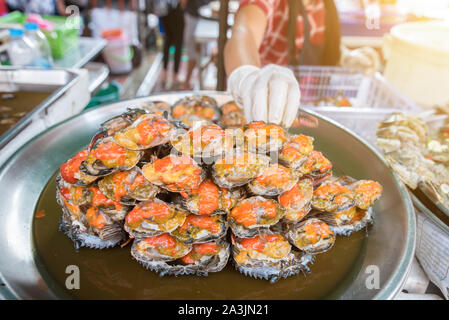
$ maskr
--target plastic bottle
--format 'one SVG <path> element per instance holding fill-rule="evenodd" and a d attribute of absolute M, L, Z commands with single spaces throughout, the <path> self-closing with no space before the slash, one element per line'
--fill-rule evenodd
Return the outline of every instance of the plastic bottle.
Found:
<path fill-rule="evenodd" d="M 25 25 L 26 34 L 29 39 L 34 42 L 39 49 L 40 53 L 40 58 L 39 66 L 46 68 L 51 68 L 53 65 L 53 60 L 49 43 L 47 39 L 40 29 L 37 23 L 27 22 Z"/>
<path fill-rule="evenodd" d="M 37 66 L 36 63 L 40 58 L 40 54 L 39 49 L 35 45 L 29 38 L 25 36 L 24 31 L 20 29 L 10 29 L 10 38 L 11 40 L 7 49 L 10 60 L 11 65 L 16 66 Z"/>

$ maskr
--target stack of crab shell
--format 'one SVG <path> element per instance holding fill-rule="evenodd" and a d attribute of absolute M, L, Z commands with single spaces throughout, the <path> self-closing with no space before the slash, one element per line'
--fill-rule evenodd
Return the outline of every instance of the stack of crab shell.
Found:
<path fill-rule="evenodd" d="M 61 166 L 57 181 L 57 200 L 63 210 L 60 227 L 74 242 L 76 247 L 109 248 L 124 243 L 127 238 L 133 240 L 130 255 L 145 267 L 162 275 L 204 275 L 224 269 L 231 254 L 236 269 L 247 275 L 274 281 L 308 270 L 316 254 L 327 251 L 333 246 L 337 234 L 347 235 L 368 225 L 372 220 L 370 207 L 381 194 L 382 188 L 376 181 L 356 181 L 348 177 L 336 178 L 332 176 L 330 161 L 313 148 L 313 138 L 302 135 L 290 136 L 279 126 L 258 121 L 244 125 L 243 111 L 231 103 L 226 104 L 225 112 L 220 118 L 220 110 L 213 98 L 205 96 L 186 97 L 171 106 L 163 102 L 152 102 L 106 121 L 87 147 Z"/>

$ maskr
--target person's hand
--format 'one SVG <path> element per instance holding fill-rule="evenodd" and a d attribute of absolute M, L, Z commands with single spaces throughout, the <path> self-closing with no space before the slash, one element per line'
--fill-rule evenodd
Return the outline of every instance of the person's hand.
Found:
<path fill-rule="evenodd" d="M 350 50 L 344 47 L 342 49 L 341 66 L 345 68 L 363 73 L 367 75 L 371 75 L 378 71 L 380 66 L 380 56 L 378 52 L 374 49 L 370 47 L 365 46 L 354 50 Z"/>
<path fill-rule="evenodd" d="M 300 103 L 300 92 L 299 85 L 292 71 L 287 68 L 274 65 L 269 65 L 262 68 L 258 68 L 250 65 L 244 65 L 234 70 L 230 75 L 228 81 L 228 90 L 231 94 L 236 102 L 244 111 L 247 122 L 258 120 L 282 125 L 286 127 L 290 127 L 296 117 Z"/>

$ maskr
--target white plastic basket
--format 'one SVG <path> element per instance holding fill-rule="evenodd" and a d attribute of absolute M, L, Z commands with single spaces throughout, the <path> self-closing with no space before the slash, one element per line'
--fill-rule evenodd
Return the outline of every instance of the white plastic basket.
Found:
<path fill-rule="evenodd" d="M 350 129 L 375 146 L 377 124 L 384 119 L 389 113 L 398 112 L 419 113 L 424 110 L 409 99 L 401 94 L 389 85 L 381 74 L 377 73 L 371 77 L 339 67 L 301 66 L 292 68 L 298 80 L 301 90 L 301 107 L 304 109 L 312 110 L 335 120 Z M 341 95 L 351 100 L 352 107 L 323 106 L 315 106 L 316 101 L 328 97 L 335 97 Z"/>

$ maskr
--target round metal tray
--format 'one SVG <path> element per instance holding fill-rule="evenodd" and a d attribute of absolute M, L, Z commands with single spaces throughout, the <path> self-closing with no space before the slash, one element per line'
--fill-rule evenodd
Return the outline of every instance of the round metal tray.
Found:
<path fill-rule="evenodd" d="M 123 112 L 127 107 L 136 106 L 147 100 L 163 100 L 171 103 L 191 93 L 183 92 L 152 96 L 125 101 L 90 110 L 69 119 L 47 130 L 24 146 L 0 168 L 0 184 L 2 188 L 0 195 L 0 255 L 0 294 L 3 298 L 38 299 L 58 298 L 57 293 L 51 290 L 52 284 L 46 282 L 40 272 L 32 235 L 32 221 L 37 202 L 47 182 L 63 162 L 86 145 L 101 123 L 107 119 Z M 415 221 L 413 208 L 408 193 L 377 152 L 347 130 L 331 120 L 322 117 L 312 112 L 307 112 L 308 117 L 316 117 L 317 126 L 300 128 L 302 132 L 315 137 L 317 148 L 325 152 L 339 172 L 358 178 L 366 178 L 378 180 L 384 187 L 383 195 L 374 207 L 376 217 L 374 225 L 370 228 L 359 272 L 343 280 L 347 283 L 344 292 L 340 292 L 339 299 L 390 299 L 399 291 L 406 277 L 413 257 L 415 242 Z M 375 268 L 369 266 L 378 266 L 380 285 L 379 289 L 368 285 Z M 220 104 L 229 101 L 230 97 L 222 93 L 212 92 L 202 92 L 215 97 Z"/>

